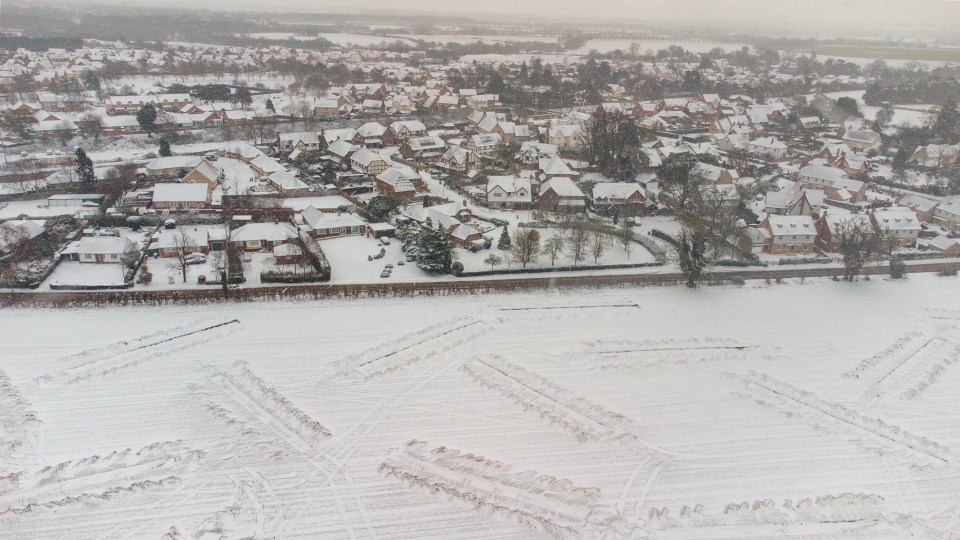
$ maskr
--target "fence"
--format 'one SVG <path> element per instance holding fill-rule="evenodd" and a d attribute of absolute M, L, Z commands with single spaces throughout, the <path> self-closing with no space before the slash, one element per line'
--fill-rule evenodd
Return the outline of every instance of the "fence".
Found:
<path fill-rule="evenodd" d="M 567 288 L 593 288 L 627 286 L 677 285 L 686 281 L 680 272 L 653 274 L 619 274 L 600 276 L 557 276 L 494 280 L 469 280 L 402 283 L 322 284 L 249 288 L 225 291 L 218 289 L 165 290 L 150 291 L 140 290 L 87 292 L 82 291 L 60 292 L 0 292 L 0 306 L 94 306 L 150 304 L 200 304 L 227 301 L 252 301 L 311 300 L 333 298 L 349 298 L 499 293 L 516 291 Z M 738 283 L 743 280 L 836 277 L 843 276 L 843 267 L 821 267 L 817 268 L 773 269 L 750 269 L 706 272 L 700 282 L 706 284 Z M 935 272 L 948 273 L 960 271 L 960 261 L 941 261 L 929 263 L 907 264 L 907 273 Z M 887 264 L 865 268 L 863 275 L 882 275 L 889 272 Z"/>

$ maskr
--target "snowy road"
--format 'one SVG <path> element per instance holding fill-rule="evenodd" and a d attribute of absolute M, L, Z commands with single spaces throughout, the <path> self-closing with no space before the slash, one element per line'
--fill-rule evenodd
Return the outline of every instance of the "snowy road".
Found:
<path fill-rule="evenodd" d="M 960 292 L 955 280 L 919 274 L 899 283 L 881 279 L 851 284 L 822 280 L 741 287 L 625 289 L 506 295 L 62 310 L 0 310 L 0 537 L 5 538 L 651 538 L 951 538 L 960 535 Z"/>

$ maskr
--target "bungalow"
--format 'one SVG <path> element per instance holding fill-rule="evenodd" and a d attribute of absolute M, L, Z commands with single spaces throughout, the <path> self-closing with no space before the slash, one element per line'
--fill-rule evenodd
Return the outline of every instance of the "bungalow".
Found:
<path fill-rule="evenodd" d="M 176 257 L 181 248 L 187 253 L 208 253 L 210 249 L 210 235 L 207 229 L 199 230 L 186 227 L 179 229 L 162 229 L 153 236 L 147 250 L 149 255 L 154 255 L 165 258 Z"/>
<path fill-rule="evenodd" d="M 786 216 L 768 215 L 760 226 L 768 231 L 771 240 L 764 250 L 772 254 L 809 253 L 813 252 L 817 234 L 815 224 L 810 216 Z"/>
<path fill-rule="evenodd" d="M 142 129 L 135 116 L 127 115 L 122 116 L 103 116 L 99 119 L 102 135 L 110 137 L 131 134 L 142 133 Z"/>
<path fill-rule="evenodd" d="M 915 246 L 921 230 L 919 219 L 911 209 L 904 207 L 893 207 L 891 208 L 880 208 L 873 211 L 870 216 L 876 230 L 882 232 L 884 243 L 892 249 Z"/>
<path fill-rule="evenodd" d="M 490 176 L 487 183 L 486 192 L 487 205 L 491 208 L 500 208 L 516 210 L 522 210 L 529 209 L 532 203 L 532 190 L 530 178 L 515 176 Z"/>
<path fill-rule="evenodd" d="M 573 212 L 584 212 L 586 205 L 586 197 L 569 177 L 560 176 L 550 179 L 541 185 L 539 197 L 536 206 L 541 209 L 560 213 Z"/>
<path fill-rule="evenodd" d="M 219 150 L 219 156 L 235 159 L 250 163 L 257 158 L 263 155 L 261 151 L 248 143 L 240 142 L 231 142 Z"/>
<path fill-rule="evenodd" d="M 360 173 L 368 175 L 375 176 L 383 172 L 389 168 L 391 163 L 380 155 L 366 148 L 362 148 L 354 152 L 350 157 L 351 168 Z"/>
<path fill-rule="evenodd" d="M 712 183 L 726 185 L 732 184 L 740 178 L 736 169 L 727 169 L 717 166 L 701 162 L 697 162 L 691 170 L 691 174 L 698 175 L 702 178 Z"/>
<path fill-rule="evenodd" d="M 246 251 L 259 251 L 263 249 L 271 250 L 278 245 L 286 244 L 293 239 L 298 238 L 298 230 L 288 223 L 249 223 L 231 231 L 230 242 Z"/>
<path fill-rule="evenodd" d="M 933 215 L 933 222 L 945 228 L 955 231 L 960 231 L 960 196 L 954 195 L 943 198 L 935 209 Z"/>
<path fill-rule="evenodd" d="M 95 237 L 84 237 L 79 240 L 74 250 L 80 263 L 121 263 L 135 253 L 136 249 L 132 241 L 125 237 Z"/>
<path fill-rule="evenodd" d="M 378 192 L 385 194 L 393 194 L 408 197 L 413 197 L 418 191 L 422 190 L 422 176 L 411 167 L 403 165 L 394 165 L 376 176 L 376 187 Z"/>
<path fill-rule="evenodd" d="M 198 167 L 201 163 L 205 161 L 201 156 L 180 155 L 157 158 L 147 163 L 144 167 L 145 172 L 150 176 L 157 177 L 166 176 L 170 177 L 179 175 L 181 171 L 189 171 Z"/>
<path fill-rule="evenodd" d="M 311 236 L 318 238 L 324 238 L 348 235 L 365 235 L 367 230 L 367 223 L 355 214 L 343 212 L 333 213 L 325 213 L 309 205 L 301 214 L 303 221 L 309 228 Z"/>
<path fill-rule="evenodd" d="M 643 188 L 637 183 L 631 183 L 625 182 L 621 183 L 601 182 L 595 184 L 592 193 L 594 210 L 603 215 L 612 215 L 616 213 L 621 217 L 638 216 L 644 213 L 646 199 Z"/>
<path fill-rule="evenodd" d="M 283 171 L 286 169 L 277 160 L 264 154 L 263 153 L 248 163 L 251 169 L 261 176 L 268 177 L 277 172 Z"/>
<path fill-rule="evenodd" d="M 210 201 L 210 193 L 205 184 L 193 183 L 189 184 L 173 183 L 159 183 L 154 186 L 152 198 L 152 208 L 159 210 L 184 211 L 204 208 Z"/>
<path fill-rule="evenodd" d="M 273 173 L 267 177 L 267 181 L 280 193 L 286 194 L 295 193 L 305 193 L 310 191 L 310 187 L 305 183 L 287 170 L 282 170 Z"/>

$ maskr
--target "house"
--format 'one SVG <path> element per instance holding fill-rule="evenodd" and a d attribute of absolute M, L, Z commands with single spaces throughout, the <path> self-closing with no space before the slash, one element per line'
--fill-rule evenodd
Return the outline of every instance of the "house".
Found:
<path fill-rule="evenodd" d="M 862 152 L 867 152 L 880 149 L 882 145 L 880 134 L 870 130 L 846 130 L 842 136 L 842 141 L 851 149 Z"/>
<path fill-rule="evenodd" d="M 144 167 L 145 172 L 150 176 L 156 177 L 169 176 L 179 176 L 181 171 L 189 171 L 198 167 L 205 159 L 198 156 L 182 155 L 184 156 L 170 156 L 157 158 L 147 163 Z"/>
<path fill-rule="evenodd" d="M 74 250 L 80 263 L 122 263 L 135 253 L 136 249 L 132 241 L 125 237 L 92 236 L 81 238 L 76 245 Z"/>
<path fill-rule="evenodd" d="M 277 246 L 285 244 L 299 236 L 296 228 L 289 223 L 248 223 L 231 231 L 230 236 L 230 242 L 246 251 L 259 251 L 263 249 L 271 250 Z"/>
<path fill-rule="evenodd" d="M 275 261 L 277 265 L 297 265 L 303 263 L 303 250 L 301 246 L 293 243 L 289 243 L 279 245 L 273 248 L 272 251 Z"/>
<path fill-rule="evenodd" d="M 960 231 L 960 195 L 954 195 L 943 198 L 934 210 L 933 217 L 933 222 L 938 225 L 953 231 Z"/>
<path fill-rule="evenodd" d="M 14 220 L 8 220 L 0 224 L 0 258 L 14 248 L 22 243 L 33 239 L 45 233 L 46 220 L 37 220 L 18 219 Z"/>
<path fill-rule="evenodd" d="M 602 215 L 610 216 L 616 214 L 622 217 L 643 215 L 647 201 L 642 186 L 635 182 L 601 182 L 595 184 L 592 193 L 594 210 Z"/>
<path fill-rule="evenodd" d="M 400 147 L 400 152 L 404 159 L 408 160 L 431 163 L 437 161 L 443 154 L 447 146 L 445 142 L 439 137 L 422 137 L 418 136 L 407 139 Z"/>
<path fill-rule="evenodd" d="M 456 245 L 466 246 L 483 239 L 482 233 L 474 227 L 465 222 L 472 218 L 472 214 L 469 209 L 463 207 L 458 203 L 454 202 L 425 208 L 421 205 L 410 205 L 403 213 L 403 219 L 415 221 L 421 225 L 427 226 L 429 219 L 429 226 L 435 227 L 440 226 L 446 230 L 449 237 Z"/>
<path fill-rule="evenodd" d="M 799 181 L 817 188 L 831 187 L 837 180 L 847 177 L 843 170 L 822 165 L 808 165 L 801 168 L 798 173 Z"/>
<path fill-rule="evenodd" d="M 346 140 L 338 139 L 327 147 L 327 152 L 332 159 L 337 163 L 344 163 L 353 153 L 357 151 L 360 147 L 352 144 Z"/>
<path fill-rule="evenodd" d="M 561 176 L 550 179 L 541 185 L 539 197 L 536 206 L 541 209 L 560 213 L 573 212 L 584 212 L 586 205 L 586 197 L 571 179 Z"/>
<path fill-rule="evenodd" d="M 206 184 L 198 183 L 183 184 L 179 183 L 159 183 L 154 186 L 152 198 L 152 208 L 159 210 L 182 211 L 202 209 L 210 202 L 210 194 Z"/>
<path fill-rule="evenodd" d="M 455 172 L 465 173 L 470 170 L 476 167 L 480 160 L 479 156 L 475 152 L 460 147 L 450 146 L 437 163 L 437 166 Z"/>
<path fill-rule="evenodd" d="M 318 238 L 324 238 L 348 235 L 365 235 L 367 231 L 367 223 L 355 214 L 346 212 L 330 213 L 325 213 L 309 205 L 301 214 L 303 221 L 309 228 L 311 236 Z"/>
<path fill-rule="evenodd" d="M 268 177 L 274 173 L 286 170 L 284 166 L 280 164 L 277 160 L 264 154 L 261 154 L 248 163 L 250 168 L 260 176 Z"/>
<path fill-rule="evenodd" d="M 911 193 L 907 193 L 896 202 L 900 205 L 912 209 L 919 219 L 923 222 L 929 223 L 933 221 L 934 211 L 938 204 L 938 200 L 929 198 L 918 194 Z"/>
<path fill-rule="evenodd" d="M 181 179 L 181 183 L 186 184 L 202 184 L 207 186 L 208 192 L 212 192 L 217 186 L 222 177 L 222 172 L 210 162 L 204 159 L 192 170 Z"/>
<path fill-rule="evenodd" d="M 786 216 L 768 215 L 760 225 L 769 233 L 770 241 L 765 250 L 772 254 L 813 253 L 817 235 L 815 224 L 810 216 Z"/>
<path fill-rule="evenodd" d="M 376 187 L 378 192 L 385 194 L 393 194 L 405 197 L 412 198 L 417 192 L 422 190 L 422 176 L 409 166 L 401 165 L 394 165 L 376 176 Z"/>
<path fill-rule="evenodd" d="M 544 142 L 560 147 L 573 148 L 581 148 L 583 145 L 582 141 L 583 135 L 583 127 L 578 124 L 561 124 L 551 126 L 547 129 Z"/>
<path fill-rule="evenodd" d="M 380 155 L 366 148 L 361 148 L 350 156 L 350 160 L 351 168 L 357 172 L 371 176 L 375 176 L 383 172 L 389 168 L 391 163 Z"/>
<path fill-rule="evenodd" d="M 862 214 L 840 213 L 832 213 L 827 210 L 816 222 L 817 240 L 817 244 L 823 251 L 832 252 L 836 252 L 840 249 L 837 243 L 837 234 L 843 231 L 854 227 L 859 228 L 873 235 L 874 227 L 870 218 L 866 215 Z"/>
<path fill-rule="evenodd" d="M 783 188 L 778 191 L 767 191 L 764 200 L 764 212 L 773 215 L 802 215 L 813 216 L 819 213 L 824 204 L 825 193 L 823 190 L 806 188 L 800 182 L 790 182 L 789 186 Z"/>
<path fill-rule="evenodd" d="M 219 157 L 225 157 L 239 160 L 250 163 L 264 154 L 261 151 L 248 143 L 240 142 L 230 142 L 218 151 Z"/>
<path fill-rule="evenodd" d="M 541 159 L 556 157 L 559 153 L 559 147 L 553 144 L 549 144 L 532 141 L 524 141 L 521 145 L 518 155 L 521 163 L 527 165 L 538 165 Z"/>
<path fill-rule="evenodd" d="M 558 156 L 541 159 L 538 164 L 538 177 L 542 182 L 553 178 L 568 178 L 572 180 L 576 180 L 580 177 L 580 173 L 574 170 Z"/>
<path fill-rule="evenodd" d="M 267 176 L 267 180 L 278 192 L 286 194 L 295 193 L 305 193 L 310 191 L 310 186 L 298 178 L 293 174 L 286 170 L 281 170 Z"/>
<path fill-rule="evenodd" d="M 745 146 L 748 153 L 764 156 L 764 157 L 775 161 L 779 161 L 786 157 L 788 146 L 774 137 L 762 137 L 751 141 Z"/>
<path fill-rule="evenodd" d="M 493 133 L 481 134 L 473 135 L 468 139 L 466 148 L 471 151 L 481 155 L 490 155 L 496 152 L 502 143 L 502 139 L 500 135 Z"/>
<path fill-rule="evenodd" d="M 892 249 L 915 246 L 921 230 L 920 222 L 913 210 L 905 207 L 877 208 L 869 215 L 877 231 L 882 232 L 884 243 Z"/>
<path fill-rule="evenodd" d="M 320 139 L 318 133 L 314 132 L 294 132 L 292 133 L 279 133 L 277 141 L 278 147 L 282 152 L 289 152 L 298 149 L 302 151 L 316 151 L 320 150 Z"/>
<path fill-rule="evenodd" d="M 357 128 L 357 132 L 352 142 L 362 145 L 368 148 L 383 148 L 388 143 L 393 141 L 386 140 L 386 136 L 388 129 L 384 126 L 376 122 L 369 122 Z"/>
<path fill-rule="evenodd" d="M 403 143 L 412 138 L 426 137 L 427 133 L 426 126 L 420 121 L 414 119 L 409 121 L 398 121 L 390 124 L 389 129 L 394 139 L 395 143 Z"/>
<path fill-rule="evenodd" d="M 487 181 L 486 192 L 487 205 L 491 208 L 499 208 L 515 210 L 529 209 L 532 204 L 532 189 L 530 179 L 525 177 L 515 176 L 490 176 Z"/>
<path fill-rule="evenodd" d="M 934 168 L 956 164 L 960 153 L 960 145 L 932 144 L 918 147 L 908 161 L 918 164 L 922 166 Z"/>
<path fill-rule="evenodd" d="M 702 162 L 697 162 L 691 169 L 690 173 L 693 175 L 698 175 L 702 178 L 714 184 L 728 185 L 733 184 L 740 178 L 736 169 L 728 169 Z"/>

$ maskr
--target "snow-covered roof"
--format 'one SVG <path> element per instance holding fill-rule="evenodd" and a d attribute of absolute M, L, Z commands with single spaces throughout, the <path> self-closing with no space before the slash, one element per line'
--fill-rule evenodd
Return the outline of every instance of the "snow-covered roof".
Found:
<path fill-rule="evenodd" d="M 186 184 L 176 183 L 159 183 L 154 186 L 153 197 L 153 202 L 207 202 L 208 190 L 206 185 L 193 183 Z"/>
<path fill-rule="evenodd" d="M 231 231 L 230 240 L 236 242 L 261 241 L 281 242 L 298 237 L 297 231 L 290 223 L 249 223 Z"/>

